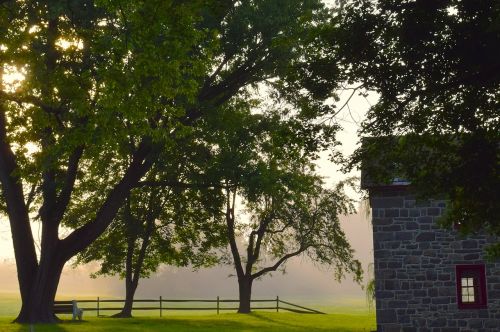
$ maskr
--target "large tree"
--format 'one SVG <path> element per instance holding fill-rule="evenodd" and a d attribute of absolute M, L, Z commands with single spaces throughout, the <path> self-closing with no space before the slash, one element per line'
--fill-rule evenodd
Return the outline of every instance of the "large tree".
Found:
<path fill-rule="evenodd" d="M 211 194 L 208 190 L 179 189 L 175 187 L 146 186 L 140 190 L 134 189 L 118 213 L 116 219 L 96 241 L 77 256 L 77 263 L 99 262 L 101 268 L 90 276 L 95 277 L 102 275 L 118 275 L 124 280 L 125 300 L 122 310 L 112 317 L 127 318 L 132 316 L 133 301 L 140 279 L 149 277 L 163 264 L 178 266 L 190 265 L 194 268 L 211 266 L 218 262 L 218 253 L 212 248 L 218 248 L 226 243 L 225 236 L 220 225 L 218 216 L 211 212 L 213 204 L 210 199 Z"/>
<path fill-rule="evenodd" d="M 130 192 L 125 203 L 118 212 L 114 221 L 97 240 L 77 255 L 76 265 L 97 261 L 101 264 L 99 270 L 93 273 L 92 277 L 103 275 L 118 275 L 124 280 L 125 300 L 122 310 L 112 317 L 126 318 L 132 317 L 133 301 L 140 279 L 149 277 L 163 264 L 182 266 L 190 265 L 195 268 L 212 266 L 218 262 L 218 251 L 213 250 L 221 247 L 227 242 L 225 235 L 221 230 L 223 223 L 219 211 L 222 201 L 219 194 L 220 186 L 215 180 L 209 183 L 198 174 L 209 156 L 205 143 L 191 136 L 203 131 L 198 129 L 177 142 L 177 154 L 169 154 L 170 159 L 164 160 L 160 157 L 154 166 L 143 179 Z M 76 228 L 94 212 L 95 208 L 88 205 L 99 201 L 86 199 L 74 205 L 67 211 L 67 217 L 64 221 L 66 226 Z"/>
<path fill-rule="evenodd" d="M 500 205 L 498 201 L 500 192 L 500 2 L 493 0 L 394 1 L 390 0 L 349 0 L 335 20 L 338 27 L 331 35 L 332 44 L 337 45 L 336 55 L 345 79 L 352 83 L 361 84 L 363 89 L 377 92 L 380 100 L 369 111 L 361 131 L 361 135 L 376 138 L 363 140 L 363 145 L 354 155 L 353 164 L 364 162 L 363 166 L 375 180 L 386 181 L 395 176 L 405 176 L 422 197 L 444 196 L 450 200 L 447 213 L 443 220 L 444 224 L 459 223 L 464 232 L 484 229 L 490 233 L 500 235 Z"/>
<path fill-rule="evenodd" d="M 16 70 L 24 72 L 26 77 L 20 86 L 3 86 L 0 90 L 0 180 L 2 187 L 2 207 L 10 222 L 22 302 L 17 322 L 55 322 L 52 306 L 62 269 L 67 261 L 86 248 L 106 230 L 129 195 L 158 159 L 176 161 L 179 140 L 186 139 L 199 122 L 232 98 L 261 83 L 266 84 L 280 97 L 288 100 L 299 108 L 301 116 L 309 118 L 328 113 L 330 109 L 322 106 L 321 99 L 328 98 L 335 80 L 328 76 L 314 75 L 315 64 L 325 57 L 319 33 L 327 17 L 319 0 L 199 1 L 153 1 L 137 2 L 105 1 L 11 1 L 0 2 L 0 67 L 4 75 Z M 74 230 L 63 236 L 58 231 L 63 223 L 71 224 L 67 211 L 86 202 L 92 212 L 84 215 Z M 41 244 L 37 254 L 30 221 L 41 222 Z"/>
<path fill-rule="evenodd" d="M 339 216 L 353 212 L 352 202 L 346 195 L 341 184 L 332 189 L 326 189 L 321 179 L 315 174 L 313 160 L 317 158 L 319 152 L 335 143 L 333 132 L 337 127 L 332 128 L 314 121 L 295 121 L 286 106 L 274 111 L 253 112 L 239 102 L 222 112 L 222 118 L 215 123 L 215 127 L 224 126 L 224 131 L 213 130 L 217 148 L 214 152 L 212 176 L 221 177 L 225 202 L 224 212 L 231 255 L 231 263 L 235 268 L 239 289 L 239 313 L 250 313 L 252 286 L 255 280 L 284 267 L 288 260 L 297 256 L 307 257 L 317 264 L 322 264 L 333 268 L 335 276 L 339 279 L 346 274 L 353 274 L 355 280 L 360 281 L 362 272 L 360 264 L 353 256 L 353 252 L 340 225 Z"/>

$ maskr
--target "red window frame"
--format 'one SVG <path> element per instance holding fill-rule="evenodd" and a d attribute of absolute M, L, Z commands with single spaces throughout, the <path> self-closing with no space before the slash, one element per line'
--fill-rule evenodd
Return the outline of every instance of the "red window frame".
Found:
<path fill-rule="evenodd" d="M 459 309 L 479 309 L 487 307 L 487 299 L 485 265 L 483 264 L 479 264 L 475 265 L 456 265 L 456 270 L 457 303 Z M 474 293 L 472 302 L 463 302 L 463 295 L 468 298 L 467 294 L 463 294 L 464 288 L 472 288 Z M 462 286 L 462 278 L 467 278 L 472 279 L 473 283 L 472 286 Z"/>

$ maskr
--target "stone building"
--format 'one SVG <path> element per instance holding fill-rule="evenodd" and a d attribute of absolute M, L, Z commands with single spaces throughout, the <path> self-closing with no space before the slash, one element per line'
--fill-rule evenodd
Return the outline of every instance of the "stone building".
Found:
<path fill-rule="evenodd" d="M 372 216 L 374 243 L 374 264 L 376 291 L 376 308 L 377 328 L 379 332 L 398 331 L 500 331 L 500 262 L 487 262 L 484 257 L 484 246 L 498 239 L 483 235 L 472 235 L 464 238 L 455 230 L 444 230 L 435 223 L 446 207 L 446 202 L 441 200 L 418 201 L 412 193 L 409 185 L 403 181 L 396 181 L 391 185 L 378 185 L 365 181 L 361 186 L 369 191 Z"/>

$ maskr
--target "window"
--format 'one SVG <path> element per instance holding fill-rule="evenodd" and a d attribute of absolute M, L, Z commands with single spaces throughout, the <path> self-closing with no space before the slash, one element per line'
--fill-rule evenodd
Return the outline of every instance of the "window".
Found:
<path fill-rule="evenodd" d="M 487 304 L 485 269 L 485 265 L 457 265 L 456 268 L 457 296 L 458 309 L 474 309 L 485 308 Z"/>

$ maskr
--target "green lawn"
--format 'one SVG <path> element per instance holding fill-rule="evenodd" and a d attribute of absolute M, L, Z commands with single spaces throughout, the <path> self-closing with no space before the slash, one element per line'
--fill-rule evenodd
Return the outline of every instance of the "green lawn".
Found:
<path fill-rule="evenodd" d="M 282 312 L 258 311 L 248 315 L 240 315 L 233 313 L 222 313 L 218 315 L 212 312 L 195 311 L 187 313 L 180 311 L 163 312 L 164 318 L 158 317 L 159 313 L 155 311 L 135 311 L 137 318 L 129 319 L 97 318 L 95 312 L 84 313 L 84 322 L 71 322 L 71 315 L 63 315 L 64 322 L 57 325 L 36 325 L 34 330 L 39 332 L 48 331 L 58 331 L 62 332 L 81 331 L 99 332 L 104 331 L 139 331 L 143 332 L 152 331 L 180 332 L 197 331 L 217 332 L 222 331 L 239 331 L 244 332 L 257 331 L 261 332 L 290 331 L 305 331 L 309 332 L 320 331 L 370 331 L 375 330 L 375 317 L 374 312 L 368 312 L 365 304 L 359 300 L 352 301 L 344 300 L 334 305 L 317 304 L 303 300 L 293 302 L 326 312 L 326 315 L 301 314 Z M 0 332 L 30 332 L 30 327 L 11 323 L 20 308 L 20 302 L 17 294 L 0 294 Z M 107 315 L 114 312 L 102 312 Z"/>
<path fill-rule="evenodd" d="M 373 314 L 357 315 L 342 314 L 310 315 L 288 313 L 255 312 L 249 315 L 240 315 L 231 313 L 218 315 L 186 315 L 170 316 L 162 318 L 156 317 L 143 317 L 131 319 L 119 319 L 88 317 L 82 322 L 65 321 L 57 325 L 36 325 L 34 331 L 58 331 L 62 332 L 81 331 L 99 332 L 110 331 L 170 331 L 174 332 L 203 331 L 211 332 L 228 331 L 239 331 L 244 332 L 257 331 L 261 332 L 292 331 L 370 331 L 375 329 L 375 320 Z M 10 318 L 0 318 L 0 331 L 11 332 L 30 332 L 29 326 L 16 324 L 12 324 Z"/>

